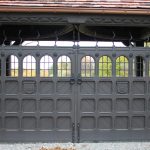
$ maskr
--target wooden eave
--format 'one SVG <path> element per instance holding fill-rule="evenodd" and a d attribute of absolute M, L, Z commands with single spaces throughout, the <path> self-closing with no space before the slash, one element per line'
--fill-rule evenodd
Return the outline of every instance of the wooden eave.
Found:
<path fill-rule="evenodd" d="M 132 9 L 118 8 L 83 8 L 61 7 L 34 7 L 20 6 L 22 7 L 14 6 L 0 6 L 0 12 L 3 13 L 61 13 L 84 14 L 116 14 L 133 15 L 150 15 L 150 9 L 144 8 L 145 9 L 137 8 Z"/>

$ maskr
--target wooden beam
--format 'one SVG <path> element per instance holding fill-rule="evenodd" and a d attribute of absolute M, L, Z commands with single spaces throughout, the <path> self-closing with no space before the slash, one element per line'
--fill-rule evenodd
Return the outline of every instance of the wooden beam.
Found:
<path fill-rule="evenodd" d="M 10 13 L 14 12 L 21 13 L 19 12 L 32 13 L 50 13 L 65 13 L 82 14 L 113 14 L 134 15 L 150 15 L 150 9 L 133 9 L 117 8 L 80 8 L 64 7 L 34 7 L 20 6 L 15 6 L 9 7 L 1 6 L 0 8 L 0 12 Z"/>

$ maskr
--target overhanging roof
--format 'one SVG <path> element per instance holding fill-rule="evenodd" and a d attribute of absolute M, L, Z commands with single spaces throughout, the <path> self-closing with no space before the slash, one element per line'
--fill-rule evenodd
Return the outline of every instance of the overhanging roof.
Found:
<path fill-rule="evenodd" d="M 0 12 L 55 12 L 74 13 L 104 13 L 115 14 L 113 13 L 122 14 L 141 14 L 150 15 L 150 0 L 0 0 Z"/>

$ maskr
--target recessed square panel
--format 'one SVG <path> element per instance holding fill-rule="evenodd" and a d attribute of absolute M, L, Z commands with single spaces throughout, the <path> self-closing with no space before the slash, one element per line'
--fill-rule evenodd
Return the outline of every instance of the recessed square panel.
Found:
<path fill-rule="evenodd" d="M 57 118 L 57 126 L 58 130 L 70 130 L 71 128 L 71 118 L 67 116 L 61 116 Z"/>
<path fill-rule="evenodd" d="M 57 84 L 57 92 L 60 94 L 68 94 L 72 93 L 72 84 L 71 86 L 70 82 L 66 81 L 58 81 Z"/>
<path fill-rule="evenodd" d="M 145 127 L 145 116 L 133 116 L 132 119 L 132 129 L 144 129 Z"/>
<path fill-rule="evenodd" d="M 2 90 L 1 85 L 1 81 L 0 83 L 0 95 Z"/>
<path fill-rule="evenodd" d="M 36 100 L 32 99 L 23 99 L 22 102 L 22 111 L 25 112 L 35 112 L 36 110 Z"/>
<path fill-rule="evenodd" d="M 125 98 L 119 98 L 117 99 L 116 100 L 116 112 L 127 112 L 129 109 L 129 99 Z"/>
<path fill-rule="evenodd" d="M 36 93 L 36 82 L 34 81 L 23 81 L 22 83 L 23 93 L 26 94 L 32 94 Z"/>
<path fill-rule="evenodd" d="M 110 81 L 100 81 L 98 85 L 98 90 L 99 94 L 112 94 L 113 89 L 112 86 L 112 82 Z"/>
<path fill-rule="evenodd" d="M 148 111 L 150 111 L 150 100 L 149 98 L 148 105 Z"/>
<path fill-rule="evenodd" d="M 9 130 L 18 130 L 19 128 L 19 118 L 14 116 L 9 116 L 5 117 L 5 128 Z"/>
<path fill-rule="evenodd" d="M 147 119 L 148 125 L 149 130 L 150 128 L 150 115 Z"/>
<path fill-rule="evenodd" d="M 143 98 L 137 98 L 133 99 L 133 103 L 132 101 L 133 107 L 133 111 L 145 111 L 145 99 Z"/>
<path fill-rule="evenodd" d="M 25 116 L 27 117 L 23 117 L 22 120 L 22 128 L 25 130 L 36 130 L 36 118 L 31 116 Z"/>
<path fill-rule="evenodd" d="M 98 111 L 101 112 L 112 112 L 112 99 L 108 99 L 104 98 L 105 99 L 100 99 L 98 102 Z"/>
<path fill-rule="evenodd" d="M 129 92 L 129 82 L 124 82 L 118 81 L 117 84 L 117 94 L 128 94 Z"/>
<path fill-rule="evenodd" d="M 146 87 L 145 83 L 146 85 L 145 81 L 134 81 L 133 84 L 133 93 L 136 94 L 145 94 L 146 92 Z"/>
<path fill-rule="evenodd" d="M 0 113 L 2 110 L 2 103 L 0 98 Z"/>
<path fill-rule="evenodd" d="M 2 118 L 0 116 L 0 130 L 2 130 Z"/>
<path fill-rule="evenodd" d="M 51 99 L 41 99 L 40 102 L 39 106 L 40 112 L 53 112 L 54 108 L 54 101 Z"/>
<path fill-rule="evenodd" d="M 80 92 L 83 94 L 94 94 L 95 92 L 95 82 L 91 81 L 83 81 L 81 85 L 80 86 Z"/>
<path fill-rule="evenodd" d="M 118 129 L 128 129 L 129 124 L 129 120 L 127 116 L 117 116 L 115 120 L 115 128 Z"/>
<path fill-rule="evenodd" d="M 95 117 L 89 116 L 85 116 L 81 118 L 81 129 L 95 129 L 96 124 L 95 123 Z"/>
<path fill-rule="evenodd" d="M 51 81 L 41 81 L 40 84 L 39 92 L 42 94 L 47 94 L 45 95 L 49 94 L 53 94 L 54 90 L 54 83 Z"/>
<path fill-rule="evenodd" d="M 148 91 L 150 94 L 150 81 L 148 84 Z"/>
<path fill-rule="evenodd" d="M 40 117 L 39 125 L 41 131 L 42 130 L 52 130 L 54 127 L 54 119 L 51 117 L 47 116 L 44 116 Z"/>
<path fill-rule="evenodd" d="M 5 111 L 8 112 L 18 112 L 19 110 L 19 101 L 16 99 L 6 99 L 5 102 Z"/>
<path fill-rule="evenodd" d="M 14 81 L 10 80 L 11 81 L 8 80 L 6 81 L 5 82 L 5 90 L 3 90 L 7 93 L 5 94 L 18 94 L 19 90 L 19 86 L 18 81 Z"/>
<path fill-rule="evenodd" d="M 80 104 L 80 108 L 81 112 L 95 112 L 95 99 L 82 99 Z"/>
<path fill-rule="evenodd" d="M 98 118 L 98 128 L 104 130 L 108 130 L 112 129 L 112 117 L 110 116 L 102 116 Z"/>
<path fill-rule="evenodd" d="M 57 102 L 56 108 L 58 112 L 71 112 L 72 108 L 72 103 L 71 99 L 58 99 Z"/>

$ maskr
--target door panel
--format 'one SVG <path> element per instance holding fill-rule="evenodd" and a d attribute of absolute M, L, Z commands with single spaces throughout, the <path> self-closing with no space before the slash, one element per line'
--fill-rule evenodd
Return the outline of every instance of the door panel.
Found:
<path fill-rule="evenodd" d="M 74 85 L 70 83 L 71 76 L 63 77 L 58 77 L 57 72 L 58 67 L 57 62 L 60 56 L 65 55 L 71 58 L 71 63 L 75 64 L 74 63 L 73 49 L 68 49 L 64 50 L 60 48 L 56 53 L 56 49 L 44 47 L 38 50 L 34 47 L 25 47 L 21 50 L 18 46 L 13 49 L 13 54 L 19 59 L 19 77 L 9 76 L 5 76 L 5 57 L 8 57 L 12 51 L 12 47 L 7 47 L 5 50 L 5 56 L 1 59 L 3 64 L 2 71 L 1 81 L 2 91 L 0 96 L 1 102 L 0 125 L 0 141 L 9 142 L 38 142 L 47 142 L 51 141 L 56 142 L 63 142 L 74 141 L 72 134 L 74 127 L 71 127 L 75 121 L 75 110 Z M 36 76 L 31 77 L 32 67 L 32 60 L 27 56 L 29 55 L 35 58 L 36 72 L 35 71 Z M 46 57 L 41 61 L 42 56 L 51 56 L 52 60 L 50 60 Z M 26 68 L 27 77 L 23 77 L 23 73 Z M 74 67 L 70 68 L 70 73 L 74 72 Z M 27 58 L 23 67 L 23 60 L 26 56 Z M 47 63 L 52 63 L 53 60 L 53 67 Z M 52 70 L 54 74 L 51 74 Z M 49 72 L 51 76 L 48 76 Z M 42 77 L 40 76 L 42 73 Z"/>
<path fill-rule="evenodd" d="M 135 63 L 134 58 L 139 55 L 145 58 L 144 61 L 147 62 L 146 66 L 148 66 L 149 62 L 145 56 L 137 50 L 132 50 L 132 57 L 129 57 L 131 52 L 127 50 L 123 51 L 119 50 L 114 51 L 110 50 L 100 50 L 95 52 L 88 49 L 85 52 L 85 49 L 80 49 L 80 52 L 78 54 L 78 76 L 82 76 L 81 73 L 81 61 L 84 56 L 92 56 L 95 61 L 95 76 L 91 77 L 80 77 L 81 82 L 78 85 L 78 89 L 77 122 L 77 128 L 78 132 L 77 136 L 77 140 L 81 142 L 89 142 L 94 141 L 94 142 L 114 140 L 126 140 L 142 140 L 149 139 L 149 117 L 148 112 L 149 94 L 148 90 L 149 82 L 149 75 L 144 75 L 148 68 L 145 68 L 145 72 L 143 69 L 145 67 L 145 63 L 141 69 L 137 68 L 142 76 L 134 76 L 135 69 L 132 64 Z M 107 63 L 100 61 L 101 56 L 109 56 L 112 62 L 112 73 L 108 72 L 110 60 Z M 142 62 L 137 62 L 138 64 Z M 104 68 L 101 66 L 103 64 Z M 105 74 L 102 73 L 103 70 Z"/>

